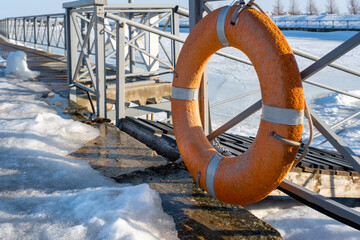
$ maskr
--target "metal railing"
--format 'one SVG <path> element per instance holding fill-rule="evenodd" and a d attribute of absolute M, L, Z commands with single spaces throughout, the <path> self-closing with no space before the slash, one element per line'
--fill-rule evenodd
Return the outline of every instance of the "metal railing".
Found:
<path fill-rule="evenodd" d="M 98 116 L 111 117 L 118 125 L 131 108 L 126 108 L 125 95 L 125 80 L 137 77 L 154 77 L 164 74 L 172 74 L 177 58 L 179 50 L 179 43 L 186 41 L 179 37 L 179 14 L 189 17 L 190 29 L 208 12 L 212 11 L 206 0 L 193 0 L 189 1 L 190 12 L 175 5 L 133 4 L 111 4 L 107 5 L 105 0 L 83 0 L 63 4 L 67 15 L 46 16 L 24 17 L 0 20 L 0 34 L 7 38 L 12 40 L 58 47 L 65 28 L 66 32 L 65 44 L 67 52 L 69 96 L 71 100 L 76 100 L 79 90 L 85 91 L 91 103 L 94 96 L 97 103 L 93 108 Z M 356 76 L 360 76 L 360 72 L 333 62 L 340 57 L 360 44 L 360 32 L 323 57 L 319 57 L 296 49 L 292 49 L 296 55 L 315 61 L 312 65 L 301 72 L 303 82 L 322 88 L 359 99 L 360 96 L 308 80 L 308 78 L 327 66 L 343 71 Z M 327 126 L 312 109 L 311 114 L 316 128 L 353 167 L 356 171 L 360 172 L 360 159 L 334 131 L 334 128 L 359 116 L 358 112 L 331 126 Z M 254 91 L 227 99 L 209 106 L 207 87 L 207 75 L 206 70 L 201 88 L 200 101 L 201 115 L 205 132 L 210 129 L 210 107 L 215 107 L 228 102 L 257 93 L 259 90 Z M 262 108 L 262 101 L 260 100 L 208 135 L 208 139 L 214 138 L 236 125 Z M 107 90 L 111 88 L 115 89 L 115 109 L 107 111 L 107 104 L 112 101 L 107 98 Z M 250 61 L 222 52 L 216 54 L 241 63 L 252 65 Z M 160 103 L 150 108 L 170 111 L 169 103 Z M 170 48 L 163 43 L 161 39 L 168 39 Z M 163 27 L 159 28 L 160 21 L 167 21 Z M 309 197 L 321 202 L 325 201 L 314 196 Z M 289 189 L 286 185 L 280 185 L 285 189 Z M 300 193 L 305 191 L 297 188 Z"/>
<path fill-rule="evenodd" d="M 290 29 L 321 29 L 342 30 L 346 30 L 351 31 L 356 30 L 360 30 L 360 20 L 276 20 L 275 18 L 274 22 L 279 28 Z"/>
<path fill-rule="evenodd" d="M 0 33 L 7 39 L 12 42 L 17 43 L 21 43 L 25 45 L 31 45 L 35 47 L 45 47 L 45 51 L 52 52 L 51 47 L 61 49 L 65 54 L 65 29 L 64 31 L 65 23 L 65 13 L 58 13 L 60 14 L 36 15 L 32 16 L 18 17 L 8 18 L 0 20 Z"/>
<path fill-rule="evenodd" d="M 320 195 L 318 195 L 300 186 L 298 186 L 286 180 L 283 181 L 278 188 L 315 209 L 344 223 L 354 227 L 360 230 L 360 213 L 348 208 L 345 206 L 330 200 Z M 360 73 L 359 71 L 334 63 L 333 62 L 360 44 L 360 33 L 357 34 L 321 58 L 317 56 L 307 53 L 297 49 L 293 49 L 294 54 L 314 61 L 316 61 L 301 72 L 303 82 L 325 89 L 359 99 L 360 96 L 353 94 L 322 84 L 308 80 L 308 78 L 328 66 L 359 77 Z M 357 172 L 360 172 L 360 159 L 342 139 L 335 133 L 333 129 L 359 116 L 359 113 L 355 113 L 332 126 L 328 126 L 317 114 L 314 110 L 310 109 L 310 113 L 315 127 L 326 139 L 350 164 Z M 262 101 L 261 99 L 218 128 L 207 135 L 208 140 L 213 139 L 225 132 L 246 119 L 253 114 L 262 108 Z M 201 19 L 204 14 L 213 11 L 207 0 L 193 0 L 193 6 L 198 6 L 190 9 L 190 17 L 197 21 Z M 259 90 L 254 91 L 237 96 L 212 104 L 212 108 L 235 100 L 241 98 L 256 94 Z M 239 61 L 232 58 L 233 60 L 251 65 L 248 61 Z M 207 108 L 209 104 L 205 102 L 203 108 Z M 203 116 L 210 118 L 210 114 Z M 208 122 L 211 122 L 209 118 Z"/>
<path fill-rule="evenodd" d="M 125 107 L 125 79 L 144 78 L 152 78 L 165 74 L 172 74 L 180 47 L 175 39 L 179 40 L 178 16 L 176 12 L 178 8 L 176 5 L 152 4 L 111 4 L 105 5 L 101 4 L 80 6 L 75 3 L 63 4 L 67 12 L 67 24 L 68 78 L 70 99 L 76 101 L 76 88 L 84 90 L 92 101 L 90 94 L 96 98 L 96 112 L 98 116 L 111 118 L 119 124 L 120 120 L 126 116 L 126 112 L 131 110 Z M 115 93 L 115 111 L 107 111 L 107 104 L 112 101 L 107 98 L 108 89 L 113 89 Z M 161 38 L 167 38 L 171 40 L 170 47 L 165 46 Z M 167 25 L 159 29 L 159 21 L 167 21 Z M 170 111 L 170 104 L 167 104 L 167 111 Z M 158 104 L 163 110 L 164 104 Z"/>

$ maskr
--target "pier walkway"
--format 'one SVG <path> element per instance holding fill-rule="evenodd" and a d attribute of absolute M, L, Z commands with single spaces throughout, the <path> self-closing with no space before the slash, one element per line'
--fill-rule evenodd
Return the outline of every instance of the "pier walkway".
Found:
<path fill-rule="evenodd" d="M 174 218 L 179 239 L 281 239 L 279 232 L 267 223 L 259 219 L 242 207 L 224 204 L 205 194 L 200 190 L 186 169 L 183 163 L 175 163 L 159 155 L 144 144 L 124 132 L 120 131 L 114 126 L 108 123 L 96 123 L 86 120 L 83 116 L 82 121 L 92 124 L 101 130 L 101 135 L 70 155 L 76 159 L 87 160 L 91 166 L 105 176 L 113 178 L 119 183 L 134 184 L 147 183 L 160 194 L 164 211 Z M 23 51 L 27 54 L 29 69 L 41 72 L 39 80 L 48 85 L 49 90 L 56 92 L 61 96 L 67 97 L 66 65 L 66 58 L 61 56 L 0 41 L 0 56 L 6 58 L 9 53 L 15 51 Z M 75 111 L 68 111 L 74 119 L 81 120 L 79 112 Z"/>

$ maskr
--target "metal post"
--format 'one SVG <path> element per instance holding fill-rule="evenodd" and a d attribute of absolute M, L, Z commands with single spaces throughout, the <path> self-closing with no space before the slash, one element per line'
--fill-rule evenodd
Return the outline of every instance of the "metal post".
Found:
<path fill-rule="evenodd" d="M 15 17 L 14 22 L 14 30 L 16 45 L 17 43 L 17 39 L 18 41 L 17 34 L 17 20 Z"/>
<path fill-rule="evenodd" d="M 130 72 L 133 73 L 135 72 L 135 49 L 133 47 L 129 46 L 129 57 L 130 61 L 129 64 L 130 68 Z M 129 27 L 129 42 L 134 36 L 134 27 L 130 26 Z M 129 19 L 132 20 L 133 18 L 133 13 L 129 13 Z M 128 4 L 129 2 L 130 4 L 134 2 L 133 0 L 128 0 Z"/>
<path fill-rule="evenodd" d="M 50 47 L 51 43 L 50 30 L 50 16 L 47 16 L 47 22 L 46 26 L 47 30 L 47 52 L 50 52 L 51 48 Z"/>
<path fill-rule="evenodd" d="M 147 53 L 158 58 L 159 56 L 159 39 L 160 41 L 159 35 L 148 32 L 145 36 L 145 42 L 144 46 L 146 50 L 147 48 Z M 146 65 L 148 71 L 151 72 L 155 72 L 159 70 L 159 61 L 158 61 L 153 58 L 149 56 L 142 56 Z M 158 19 L 158 15 L 155 13 L 147 13 L 146 16 L 145 20 L 145 24 L 148 26 L 152 26 Z"/>
<path fill-rule="evenodd" d="M 33 19 L 33 25 L 34 41 L 34 47 L 36 50 L 37 46 L 37 20 L 35 16 Z"/>
<path fill-rule="evenodd" d="M 65 14 L 63 22 L 64 26 L 64 39 L 65 37 L 64 46 L 64 56 L 67 57 L 68 55 L 68 45 L 67 38 L 68 32 L 67 34 L 68 29 L 67 31 L 68 26 L 67 21 L 68 23 L 67 14 L 67 10 L 65 10 Z"/>
<path fill-rule="evenodd" d="M 8 18 L 7 20 L 6 18 L 6 36 L 8 40 L 10 36 L 10 30 L 9 23 L 10 23 Z"/>
<path fill-rule="evenodd" d="M 84 40 L 86 33 L 86 24 L 84 19 L 79 20 L 81 21 L 81 36 L 83 40 Z M 82 68 L 86 66 L 86 59 L 84 58 L 83 59 L 81 68 L 82 66 Z"/>
<path fill-rule="evenodd" d="M 91 54 L 91 39 L 89 38 L 87 45 L 87 53 L 89 56 L 90 58 Z M 91 15 L 92 14 L 88 13 L 86 15 L 88 20 L 89 18 L 90 20 Z M 87 22 L 87 27 L 88 31 L 90 31 L 89 27 L 90 23 L 91 22 Z"/>
<path fill-rule="evenodd" d="M 210 119 L 209 99 L 208 96 L 208 86 L 207 69 L 204 70 L 204 75 L 203 75 L 200 87 L 199 96 L 200 114 L 205 134 L 207 135 L 211 132 Z M 198 22 L 202 19 L 204 12 L 203 8 L 201 7 L 202 5 L 202 0 L 189 0 L 189 21 L 190 31 L 193 29 L 197 22 Z"/>
<path fill-rule="evenodd" d="M 97 111 L 97 116 L 102 117 L 107 117 L 106 108 L 106 89 L 105 66 L 105 37 L 104 14 L 104 7 L 105 6 L 101 5 L 94 6 L 95 28 L 95 48 L 96 54 L 95 58 L 96 66 L 96 77 Z"/>
<path fill-rule="evenodd" d="M 26 46 L 26 20 L 27 19 L 23 18 L 23 36 L 24 46 Z"/>
<path fill-rule="evenodd" d="M 71 13 L 72 15 L 72 9 L 67 7 L 66 12 L 66 29 L 65 27 L 66 34 L 67 58 L 67 79 L 69 95 L 69 100 L 75 101 L 75 103 L 77 99 L 76 94 L 76 88 L 73 84 L 73 79 L 76 79 L 75 72 L 77 57 L 77 49 L 76 30 L 74 26 L 75 23 L 72 22 Z"/>
<path fill-rule="evenodd" d="M 117 38 L 116 45 L 116 80 L 117 78 L 116 85 L 116 124 L 120 129 L 122 128 L 121 123 L 122 123 L 121 119 L 126 117 L 125 116 L 125 60 L 125 33 L 124 24 L 119 22 L 116 22 L 117 26 L 116 27 L 116 34 Z"/>
<path fill-rule="evenodd" d="M 179 36 L 179 16 L 174 11 L 174 9 L 172 9 L 171 22 L 171 33 L 176 36 Z M 175 69 L 176 62 L 178 58 L 179 52 L 179 43 L 176 41 L 172 40 L 171 43 L 172 64 L 173 65 Z"/>

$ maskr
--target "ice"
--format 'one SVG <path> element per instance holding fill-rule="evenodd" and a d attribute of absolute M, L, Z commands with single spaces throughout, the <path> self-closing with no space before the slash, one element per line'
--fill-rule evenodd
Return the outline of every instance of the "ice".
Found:
<path fill-rule="evenodd" d="M 99 130 L 88 125 L 58 116 L 55 111 L 43 100 L 44 93 L 50 92 L 39 82 L 27 81 L 16 78 L 17 74 L 7 77 L 0 77 L 0 138 L 1 142 L 0 151 L 0 239 L 142 239 L 177 239 L 177 232 L 172 218 L 162 211 L 160 195 L 146 184 L 134 186 L 117 184 L 112 180 L 104 177 L 90 167 L 86 161 L 74 160 L 67 155 L 82 146 L 85 142 L 98 136 Z M 26 69 L 22 61 L 8 59 L 9 69 Z M 19 75 L 26 78 L 30 76 Z"/>
<path fill-rule="evenodd" d="M 4 60 L 0 55 L 0 67 L 2 68 L 6 67 L 6 60 Z"/>
<path fill-rule="evenodd" d="M 11 52 L 7 57 L 5 73 L 6 75 L 10 75 L 18 78 L 31 79 L 36 77 L 40 75 L 40 73 L 36 71 L 32 71 L 28 68 L 27 61 L 27 56 L 25 52 L 21 51 L 16 51 L 18 52 Z"/>

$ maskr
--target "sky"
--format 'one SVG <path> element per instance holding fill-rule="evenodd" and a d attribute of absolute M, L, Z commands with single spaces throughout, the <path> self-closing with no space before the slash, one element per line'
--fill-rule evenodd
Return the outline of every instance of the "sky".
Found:
<path fill-rule="evenodd" d="M 36 15 L 52 13 L 59 13 L 63 12 L 62 3 L 70 1 L 62 0 L 10 0 L 12 1 L 5 0 L 1 1 L 0 15 L 0 19 L 8 17 L 23 16 Z M 135 3 L 149 3 L 151 2 L 156 3 L 175 4 L 179 4 L 185 7 L 188 7 L 188 0 L 158 0 L 154 1 L 148 0 L 134 0 Z M 257 3 L 266 11 L 272 11 L 275 0 L 256 0 L 256 4 Z M 315 2 L 321 13 L 325 11 L 325 7 L 327 0 L 316 0 Z M 347 8 L 344 2 L 348 1 L 335 0 L 340 9 L 340 13 L 347 13 Z M 301 11 L 304 12 L 307 1 L 298 0 L 298 4 Z M 129 2 L 126 0 L 107 0 L 111 3 L 124 3 Z M 288 8 L 288 4 L 291 0 L 282 0 L 286 11 Z M 231 1 L 222 1 L 225 2 L 233 2 Z"/>

